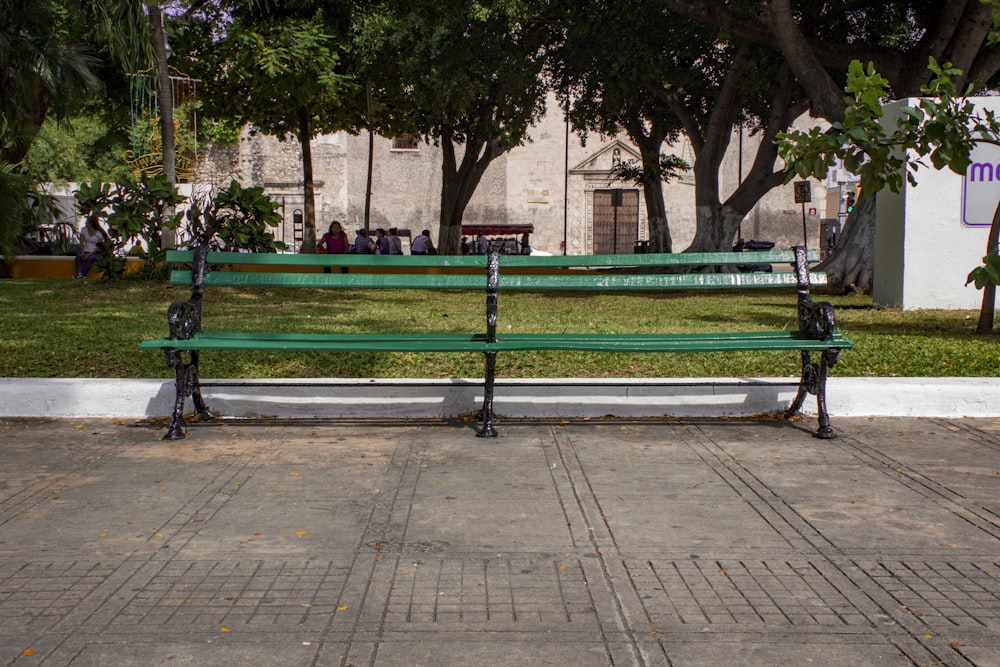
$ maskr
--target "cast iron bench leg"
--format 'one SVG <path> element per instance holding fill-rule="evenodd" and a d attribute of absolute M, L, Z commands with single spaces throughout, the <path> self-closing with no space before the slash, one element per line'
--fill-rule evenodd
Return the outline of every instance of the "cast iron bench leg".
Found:
<path fill-rule="evenodd" d="M 821 439 L 835 439 L 836 436 L 830 424 L 830 420 L 826 402 L 826 383 L 829 367 L 835 364 L 840 350 L 825 350 L 822 355 L 818 370 L 816 393 L 817 399 L 817 406 L 819 417 L 819 428 L 814 436 Z"/>
<path fill-rule="evenodd" d="M 163 440 L 178 440 L 186 437 L 185 422 L 183 416 L 183 410 L 187 396 L 189 395 L 187 377 L 189 365 L 184 363 L 182 353 L 177 350 L 163 350 L 167 365 L 175 371 L 175 401 L 170 424 Z"/>
<path fill-rule="evenodd" d="M 786 419 L 790 418 L 799 413 L 807 394 L 813 394 L 817 396 L 817 404 L 819 428 L 813 435 L 821 439 L 834 439 L 836 436 L 831 426 L 826 403 L 826 381 L 829 367 L 833 365 L 836 361 L 839 350 L 828 350 L 823 352 L 820 364 L 812 364 L 809 351 L 801 351 L 802 365 L 802 371 L 799 386 L 795 399 L 784 413 Z"/>
<path fill-rule="evenodd" d="M 175 370 L 175 402 L 170 424 L 164 438 L 166 440 L 177 440 L 186 438 L 186 424 L 182 414 L 187 397 L 191 396 L 200 421 L 210 421 L 213 417 L 205 402 L 201 393 L 198 367 L 199 357 L 198 351 L 192 351 L 190 355 L 191 363 L 185 363 L 182 352 L 175 350 L 163 350 L 168 366 Z"/>
<path fill-rule="evenodd" d="M 479 419 L 483 426 L 475 433 L 479 437 L 497 437 L 497 432 L 494 427 L 494 415 L 493 411 L 494 389 L 494 379 L 497 352 L 485 352 L 485 360 L 484 401 L 483 406 L 479 414 Z"/>
<path fill-rule="evenodd" d="M 191 365 L 194 370 L 191 389 L 191 394 L 196 412 L 198 413 L 199 421 L 212 421 L 215 417 L 207 406 L 203 398 L 200 385 L 200 351 L 194 349 L 191 353 Z"/>
<path fill-rule="evenodd" d="M 796 396 L 791 404 L 784 413 L 785 419 L 790 419 L 799 413 L 808 392 L 807 384 L 808 382 L 807 377 L 811 372 L 810 353 L 807 351 L 801 351 L 801 361 L 802 367 L 799 384 Z"/>

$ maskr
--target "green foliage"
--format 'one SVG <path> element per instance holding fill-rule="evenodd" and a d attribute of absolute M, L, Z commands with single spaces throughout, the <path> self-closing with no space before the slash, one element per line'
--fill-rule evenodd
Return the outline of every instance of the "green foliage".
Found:
<path fill-rule="evenodd" d="M 972 152 L 977 143 L 1000 144 L 1000 121 L 991 110 L 977 111 L 972 102 L 959 94 L 952 80 L 962 73 L 949 63 L 940 64 L 930 57 L 928 67 L 932 75 L 930 82 L 921 89 L 924 95 L 915 106 L 903 106 L 894 128 L 883 122 L 882 102 L 889 93 L 888 81 L 876 72 L 872 63 L 865 69 L 858 60 L 851 63 L 848 73 L 846 116 L 844 121 L 836 123 L 827 131 L 814 128 L 808 132 L 797 131 L 778 135 L 779 152 L 793 172 L 788 180 L 795 176 L 824 178 L 837 159 L 843 160 L 845 168 L 859 176 L 863 190 L 876 193 L 886 187 L 897 193 L 907 183 L 915 186 L 917 173 L 927 158 L 935 169 L 948 168 L 963 175 L 969 166 Z M 1000 285 L 999 260 L 996 247 L 990 247 L 982 265 L 969 274 L 966 284 L 974 282 L 977 288 Z"/>
<path fill-rule="evenodd" d="M 125 267 L 124 252 L 128 248 L 128 253 L 146 260 L 140 275 L 151 278 L 160 275 L 165 252 L 162 246 L 163 231 L 178 227 L 181 215 L 169 213 L 173 208 L 185 200 L 163 175 L 152 178 L 144 177 L 138 181 L 127 177 L 112 185 L 105 183 L 83 183 L 77 191 L 78 211 L 85 217 L 93 215 L 106 221 L 111 242 L 102 245 L 102 256 L 95 265 L 110 279 L 122 277 Z"/>
<path fill-rule="evenodd" d="M 37 182 L 61 183 L 99 181 L 112 182 L 129 177 L 130 171 L 122 157 L 126 148 L 125 138 L 116 127 L 112 127 L 98 114 L 85 112 L 63 121 L 52 118 L 46 120 L 31 145 L 24 163 L 25 171 Z"/>
<path fill-rule="evenodd" d="M 993 253 L 983 258 L 983 265 L 975 268 L 971 271 L 967 278 L 966 285 L 974 282 L 976 288 L 981 290 L 988 285 L 996 286 L 1000 285 L 1000 255 Z"/>
<path fill-rule="evenodd" d="M 789 182 L 796 176 L 824 178 L 839 158 L 847 170 L 858 175 L 863 190 L 876 193 L 886 187 L 897 193 L 906 182 L 915 185 L 918 169 L 927 166 L 925 159 L 936 169 L 947 167 L 957 173 L 964 173 L 969 164 L 970 153 L 977 142 L 996 142 L 1000 132 L 1000 124 L 990 111 L 978 113 L 972 103 L 957 94 L 952 78 L 961 73 L 948 63 L 940 65 L 931 57 L 928 67 L 934 77 L 921 89 L 925 96 L 914 106 L 904 106 L 894 128 L 883 122 L 882 102 L 889 96 L 889 82 L 869 64 L 866 69 L 858 60 L 849 65 L 845 119 L 832 125 L 830 129 L 813 128 L 807 132 L 797 131 L 778 134 L 779 153 L 790 169 Z"/>
<path fill-rule="evenodd" d="M 263 194 L 263 187 L 244 188 L 234 179 L 228 187 L 207 201 L 194 201 L 187 213 L 188 229 L 195 244 L 207 246 L 213 250 L 265 252 L 273 252 L 284 249 L 284 243 L 275 240 L 268 228 L 280 226 L 282 218 L 277 212 L 279 205 Z"/>
<path fill-rule="evenodd" d="M 22 252 L 22 239 L 29 223 L 29 213 L 27 205 L 29 193 L 34 190 L 34 184 L 29 177 L 0 169 L 0 201 L 3 205 L 0 209 L 0 252 L 5 260 L 11 261 Z"/>
<path fill-rule="evenodd" d="M 344 46 L 340 38 L 325 31 L 322 12 L 309 19 L 278 19 L 233 25 L 226 37 L 215 46 L 211 55 L 220 71 L 205 86 L 206 107 L 212 116 L 236 121 L 241 125 L 248 122 L 263 132 L 284 139 L 289 133 L 297 137 L 300 129 L 300 112 L 304 110 L 309 120 L 311 137 L 321 131 L 344 129 L 339 123 L 340 97 L 353 85 L 351 77 L 339 72 L 341 56 Z"/>
<path fill-rule="evenodd" d="M 659 183 L 669 183 L 671 179 L 678 177 L 679 173 L 690 169 L 689 163 L 676 155 L 666 155 L 660 154 L 657 173 L 648 173 L 639 162 L 633 160 L 623 161 L 611 169 L 611 177 L 615 180 L 634 183 L 641 186 L 648 182 Z"/>

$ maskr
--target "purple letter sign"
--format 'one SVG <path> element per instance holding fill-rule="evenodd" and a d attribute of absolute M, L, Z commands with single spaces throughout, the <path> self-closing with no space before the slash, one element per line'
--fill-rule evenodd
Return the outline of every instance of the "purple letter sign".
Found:
<path fill-rule="evenodd" d="M 988 144 L 978 144 L 971 153 L 971 162 L 963 179 L 962 221 L 965 226 L 990 226 L 1000 198 L 1000 147 Z"/>

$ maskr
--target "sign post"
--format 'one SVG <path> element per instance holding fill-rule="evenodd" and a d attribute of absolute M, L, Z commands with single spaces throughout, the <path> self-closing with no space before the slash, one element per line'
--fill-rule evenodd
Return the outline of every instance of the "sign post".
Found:
<path fill-rule="evenodd" d="M 811 185 L 809 181 L 796 181 L 794 184 L 794 201 L 801 204 L 802 215 L 803 243 L 806 248 L 808 248 L 807 231 L 805 204 L 811 202 Z"/>

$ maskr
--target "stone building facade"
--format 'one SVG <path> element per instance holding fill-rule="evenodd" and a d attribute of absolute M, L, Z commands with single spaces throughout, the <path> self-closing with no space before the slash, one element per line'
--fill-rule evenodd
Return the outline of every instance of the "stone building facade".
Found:
<path fill-rule="evenodd" d="M 532 224 L 531 246 L 553 254 L 589 254 L 597 252 L 632 252 L 635 241 L 648 239 L 647 215 L 640 187 L 611 179 L 609 174 L 616 161 L 639 160 L 639 152 L 624 135 L 613 137 L 590 136 L 585 144 L 568 128 L 553 99 L 549 102 L 550 112 L 530 131 L 530 141 L 493 161 L 466 210 L 464 224 Z M 441 185 L 441 151 L 432 144 L 396 140 L 375 136 L 372 165 L 370 228 L 399 227 L 415 235 L 427 228 L 437 240 Z M 193 189 L 196 193 L 224 185 L 233 177 L 246 186 L 260 186 L 280 204 L 285 224 L 277 236 L 288 244 L 296 244 L 295 212 L 303 210 L 301 155 L 299 144 L 245 131 L 236 147 L 209 150 L 203 157 Z M 312 146 L 318 233 L 334 219 L 343 221 L 349 233 L 363 226 L 368 166 L 369 140 L 366 134 L 354 135 L 342 132 L 313 139 Z M 742 238 L 773 241 L 781 248 L 802 243 L 802 206 L 795 204 L 792 185 L 772 190 L 745 218 Z M 688 173 L 663 187 L 675 252 L 687 248 L 695 234 L 694 178 Z M 744 171 L 749 171 L 756 148 L 756 137 L 734 134 L 721 174 L 722 192 L 732 192 L 739 182 L 741 156 Z M 813 183 L 813 201 L 805 206 L 809 245 L 817 248 L 820 219 L 826 217 L 825 185 Z M 690 146 L 683 141 L 668 151 L 693 162 Z"/>

